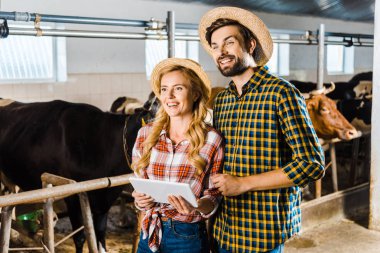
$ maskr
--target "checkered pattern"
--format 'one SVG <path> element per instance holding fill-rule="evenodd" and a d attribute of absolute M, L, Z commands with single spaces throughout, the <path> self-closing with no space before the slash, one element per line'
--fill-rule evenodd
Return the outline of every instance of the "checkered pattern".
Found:
<path fill-rule="evenodd" d="M 200 175 L 196 175 L 196 168 L 189 164 L 187 157 L 189 146 L 189 141 L 185 140 L 173 146 L 172 141 L 167 137 L 166 131 L 162 130 L 158 141 L 151 153 L 150 164 L 143 172 L 143 177 L 158 180 L 187 183 L 191 186 L 192 190 L 197 198 L 209 198 L 214 202 L 215 210 L 221 198 L 219 191 L 215 188 L 210 179 L 211 175 L 221 172 L 224 154 L 224 148 L 221 135 L 210 127 L 206 137 L 205 144 L 201 149 L 199 154 L 207 161 L 206 167 Z M 146 210 L 142 225 L 144 237 L 149 236 L 149 245 L 152 250 L 156 249 L 161 239 L 161 224 L 160 217 L 163 216 L 187 223 L 198 222 L 208 217 L 195 212 L 188 215 L 183 215 L 179 213 L 168 204 L 157 203 L 157 205 L 150 210 Z M 139 131 L 132 154 L 132 160 L 140 159 L 143 149 L 143 143 L 152 128 L 152 124 L 148 124 Z"/>
<path fill-rule="evenodd" d="M 214 126 L 222 132 L 226 142 L 223 172 L 229 174 L 237 176 L 246 176 L 258 174 L 281 168 L 297 186 L 279 189 L 248 192 L 235 197 L 224 197 L 223 203 L 217 215 L 214 230 L 214 235 L 223 248 L 236 252 L 265 252 L 274 248 L 299 231 L 301 222 L 301 213 L 300 209 L 301 195 L 300 187 L 306 186 L 310 182 L 321 178 L 324 174 L 324 155 L 313 127 L 303 97 L 295 87 L 286 81 L 270 74 L 266 67 L 259 67 L 248 83 L 244 85 L 242 96 L 238 96 L 235 85 L 232 81 L 229 87 L 217 96 L 214 111 Z"/>

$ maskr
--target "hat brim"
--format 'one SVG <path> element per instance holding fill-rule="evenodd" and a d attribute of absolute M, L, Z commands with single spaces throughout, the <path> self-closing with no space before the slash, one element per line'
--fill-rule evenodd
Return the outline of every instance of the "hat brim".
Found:
<path fill-rule="evenodd" d="M 176 66 L 181 66 L 190 69 L 195 72 L 202 81 L 204 85 L 204 87 L 208 94 L 208 96 L 210 96 L 211 90 L 211 82 L 207 75 L 200 65 L 196 62 L 192 60 L 188 59 L 180 58 L 169 58 L 162 61 L 156 65 L 152 72 L 151 77 L 151 86 L 153 91 L 158 98 L 160 95 L 160 80 L 161 72 L 165 69 Z"/>
<path fill-rule="evenodd" d="M 218 7 L 207 12 L 202 18 L 199 24 L 199 35 L 201 43 L 205 50 L 212 56 L 212 50 L 206 38 L 207 29 L 211 24 L 217 20 L 222 18 L 229 19 L 237 21 L 251 31 L 255 37 L 257 41 L 256 51 L 255 55 L 255 59 L 256 63 L 260 66 L 265 65 L 269 60 L 272 55 L 273 49 L 273 42 L 269 30 L 261 19 L 251 12 L 240 8 L 234 7 Z"/>

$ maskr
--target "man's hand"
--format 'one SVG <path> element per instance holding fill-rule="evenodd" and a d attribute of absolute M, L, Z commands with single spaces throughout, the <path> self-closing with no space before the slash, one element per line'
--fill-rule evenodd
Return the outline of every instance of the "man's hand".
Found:
<path fill-rule="evenodd" d="M 245 192 L 243 179 L 242 177 L 238 177 L 226 174 L 216 174 L 211 177 L 211 179 L 216 188 L 225 196 L 236 196 L 241 194 Z"/>

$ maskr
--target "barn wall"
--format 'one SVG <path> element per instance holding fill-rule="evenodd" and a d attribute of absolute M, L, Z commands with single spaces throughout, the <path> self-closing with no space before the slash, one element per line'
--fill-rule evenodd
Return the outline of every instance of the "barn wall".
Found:
<path fill-rule="evenodd" d="M 0 84 L 0 97 L 8 97 L 23 101 L 36 101 L 56 99 L 62 99 L 70 101 L 91 103 L 106 111 L 114 99 L 125 95 L 145 100 L 150 92 L 149 83 L 146 79 L 144 62 L 145 56 L 144 41 L 95 39 L 67 38 L 67 57 L 68 81 L 64 83 L 36 84 Z M 23 11 L 47 14 L 117 18 L 136 20 L 148 20 L 152 17 L 162 21 L 166 19 L 167 11 L 171 10 L 175 12 L 176 22 L 189 23 L 198 23 L 202 15 L 212 7 L 200 4 L 191 3 L 192 12 L 188 12 L 190 4 L 168 2 L 164 3 L 151 0 L 112 0 L 104 1 L 94 0 L 68 1 L 52 0 L 35 0 L 31 1 L 19 0 L 1 0 L 1 11 Z M 339 32 L 373 34 L 373 24 L 343 21 L 328 19 L 261 13 L 256 13 L 262 18 L 269 28 L 278 29 L 317 30 L 320 23 L 325 23 L 326 31 L 333 32 Z M 291 45 L 290 50 L 290 75 L 288 79 L 316 80 L 317 52 L 317 46 L 301 46 Z M 355 54 L 355 73 L 372 70 L 373 55 L 373 48 L 357 48 Z M 209 73 L 215 85 L 225 84 L 227 79 L 220 76 L 210 57 L 200 47 L 200 62 Z M 352 76 L 326 76 L 325 81 L 348 81 Z M 109 29 L 115 30 L 131 31 L 131 28 L 118 28 L 98 27 L 99 31 Z M 80 29 L 81 25 L 66 25 L 67 28 Z M 132 28 L 133 31 L 142 32 L 140 28 Z"/>
<path fill-rule="evenodd" d="M 94 72 L 89 74 L 70 74 L 67 82 L 63 83 L 37 83 L 15 84 L 0 84 L 0 97 L 5 98 L 11 98 L 15 100 L 26 102 L 41 101 L 48 101 L 58 99 L 74 102 L 88 103 L 97 106 L 103 110 L 109 110 L 113 101 L 118 97 L 123 96 L 135 97 L 143 102 L 148 98 L 150 91 L 150 85 L 146 78 L 145 73 L 112 73 L 108 74 L 104 73 L 95 74 Z M 226 83 L 224 78 L 216 72 L 210 72 L 209 76 L 213 83 Z"/>

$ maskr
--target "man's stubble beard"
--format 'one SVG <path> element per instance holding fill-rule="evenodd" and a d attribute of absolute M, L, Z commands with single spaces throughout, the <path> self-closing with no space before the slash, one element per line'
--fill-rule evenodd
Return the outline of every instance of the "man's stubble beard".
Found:
<path fill-rule="evenodd" d="M 224 76 L 229 77 L 237 76 L 244 73 L 249 67 L 249 66 L 243 58 L 235 57 L 236 61 L 234 64 L 231 68 L 221 69 L 221 68 L 219 64 L 217 66 L 220 71 Z"/>

